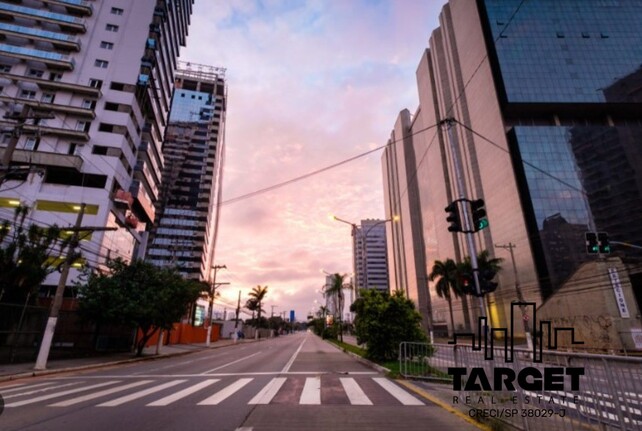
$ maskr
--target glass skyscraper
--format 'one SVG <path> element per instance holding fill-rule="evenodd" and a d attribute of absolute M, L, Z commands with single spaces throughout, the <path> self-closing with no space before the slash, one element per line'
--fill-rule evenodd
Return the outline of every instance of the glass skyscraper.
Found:
<path fill-rule="evenodd" d="M 463 235 L 448 233 L 444 207 L 459 197 L 450 145 L 454 144 L 463 168 L 464 194 L 470 199 L 485 199 L 490 227 L 474 235 L 477 250 L 488 250 L 491 256 L 504 258 L 499 290 L 485 299 L 491 321 L 504 326 L 519 288 L 525 299 L 542 304 L 565 296 L 569 286 L 582 284 L 585 293 L 606 292 L 612 287 L 603 280 L 598 264 L 618 261 L 620 276 L 633 286 L 627 299 L 629 308 L 638 309 L 642 304 L 641 251 L 622 244 L 642 245 L 642 35 L 642 2 L 634 0 L 587 0 L 579 1 L 533 0 L 524 2 L 517 0 L 451 0 L 444 8 L 417 71 L 420 105 L 400 137 L 412 143 L 412 163 L 403 177 L 386 167 L 401 163 L 399 150 L 389 148 L 384 155 L 384 174 L 387 184 L 415 182 L 420 198 L 410 211 L 420 215 L 422 235 L 404 246 L 406 260 L 420 242 L 425 256 L 425 272 L 429 274 L 435 261 L 450 258 L 461 260 L 468 254 Z M 611 260 L 586 253 L 586 232 L 607 232 L 612 242 Z M 474 307 L 457 300 L 455 329 L 467 328 L 477 312 Z M 434 323 L 437 327 L 449 325 L 447 303 L 433 294 Z M 453 118 L 452 143 L 444 126 L 431 127 L 448 118 Z M 400 205 L 399 198 L 386 192 L 387 209 Z M 517 272 L 512 271 L 511 255 L 499 246 L 512 245 Z M 394 238 L 389 242 L 392 253 L 397 245 Z"/>

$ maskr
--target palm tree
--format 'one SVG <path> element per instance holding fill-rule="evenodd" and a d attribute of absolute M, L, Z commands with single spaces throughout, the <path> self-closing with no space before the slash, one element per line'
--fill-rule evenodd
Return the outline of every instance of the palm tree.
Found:
<path fill-rule="evenodd" d="M 250 291 L 249 296 L 256 301 L 257 305 L 258 321 L 257 328 L 260 324 L 261 320 L 261 315 L 263 310 L 262 306 L 262 302 L 264 299 L 267 293 L 268 286 L 262 286 L 258 285 Z"/>
<path fill-rule="evenodd" d="M 431 273 L 429 275 L 429 280 L 432 281 L 438 279 L 435 285 L 435 291 L 439 297 L 444 298 L 448 301 L 451 324 L 449 331 L 449 336 L 451 336 L 454 329 L 454 319 L 452 305 L 452 297 L 451 292 L 456 297 L 462 296 L 459 287 L 458 277 L 459 271 L 457 263 L 453 260 L 449 258 L 442 262 L 438 260 L 434 263 Z"/>
<path fill-rule="evenodd" d="M 252 321 L 254 321 L 255 317 L 255 313 L 258 309 L 258 302 L 253 298 L 249 298 L 246 302 L 245 308 L 252 312 Z"/>
<path fill-rule="evenodd" d="M 331 276 L 331 280 L 330 285 L 325 288 L 324 294 L 327 296 L 332 296 L 336 298 L 337 309 L 335 313 L 338 312 L 338 319 L 340 330 L 340 339 L 343 343 L 343 335 L 342 318 L 344 302 L 344 298 L 343 289 L 351 289 L 351 284 L 345 282 L 346 277 L 347 279 L 347 274 L 342 274 L 336 273 Z"/>

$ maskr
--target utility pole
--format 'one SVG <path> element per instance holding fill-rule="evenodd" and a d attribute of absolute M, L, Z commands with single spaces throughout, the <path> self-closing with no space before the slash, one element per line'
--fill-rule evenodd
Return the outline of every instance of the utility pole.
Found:
<path fill-rule="evenodd" d="M 517 295 L 518 300 L 520 303 L 524 303 L 524 299 L 519 281 L 513 250 L 517 246 L 510 241 L 507 245 L 505 244 L 500 245 L 496 244 L 495 245 L 496 248 L 508 249 L 510 253 L 514 274 L 515 283 L 515 287 Z M 530 332 L 528 327 L 526 313 L 524 305 L 520 305 L 520 308 L 522 316 L 523 327 L 527 343 L 527 347 L 530 352 L 532 349 L 532 340 Z"/>
<path fill-rule="evenodd" d="M 211 267 L 214 269 L 214 274 L 211 285 L 210 289 L 209 302 L 209 322 L 207 330 L 206 346 L 209 347 L 211 343 L 211 332 L 212 328 L 213 308 L 214 297 L 216 292 L 216 288 L 217 286 L 216 281 L 217 269 L 227 269 L 226 265 L 215 265 Z"/>
<path fill-rule="evenodd" d="M 240 311 L 241 291 L 240 289 L 239 292 L 236 311 L 235 325 L 235 329 L 239 328 L 238 327 Z"/>
<path fill-rule="evenodd" d="M 71 266 L 76 258 L 75 250 L 79 243 L 81 231 L 100 231 L 115 230 L 118 228 L 112 227 L 82 227 L 81 225 L 85 210 L 86 204 L 82 202 L 74 227 L 65 230 L 73 231 L 69 244 L 67 253 L 51 307 L 45 330 L 34 369 L 37 370 L 45 370 L 59 314 L 60 309 L 62 305 L 64 291 Z"/>
<path fill-rule="evenodd" d="M 487 332 L 488 324 L 486 317 L 486 311 L 483 296 L 481 290 L 479 278 L 479 271 L 476 248 L 471 227 L 471 221 L 468 212 L 468 205 L 462 205 L 463 211 L 464 224 L 466 238 L 476 291 L 478 297 L 478 301 L 480 316 L 485 319 L 484 331 Z M 453 125 L 457 122 L 452 118 L 447 118 L 437 123 L 442 127 L 446 126 L 451 151 L 451 155 L 455 172 L 456 182 L 456 192 L 459 199 L 466 199 L 466 192 L 464 183 L 461 163 L 457 147 L 454 141 L 452 130 Z"/>
<path fill-rule="evenodd" d="M 16 115 L 5 115 L 4 118 L 18 121 L 11 133 L 11 138 L 7 146 L 4 150 L 0 167 L 0 186 L 5 181 L 10 174 L 10 167 L 16 147 L 20 138 L 27 119 L 51 119 L 56 118 L 51 114 L 37 115 L 33 115 L 29 106 L 24 103 L 21 112 Z M 28 173 L 32 171 L 31 167 L 26 168 L 20 168 L 16 170 L 25 172 L 23 173 Z"/>

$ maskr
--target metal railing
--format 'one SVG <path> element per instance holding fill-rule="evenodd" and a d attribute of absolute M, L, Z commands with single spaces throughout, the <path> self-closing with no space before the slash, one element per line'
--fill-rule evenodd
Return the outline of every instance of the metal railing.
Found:
<path fill-rule="evenodd" d="M 570 391 L 570 376 L 564 376 L 564 390 L 525 390 L 515 381 L 515 390 L 489 391 L 480 390 L 470 391 L 451 391 L 461 405 L 465 403 L 469 416 L 481 416 L 493 422 L 503 422 L 522 430 L 582 430 L 586 429 L 607 430 L 642 430 L 642 358 L 553 351 L 544 349 L 541 362 L 534 362 L 531 350 L 515 348 L 512 363 L 505 360 L 503 347 L 493 349 L 493 359 L 485 359 L 484 350 L 476 351 L 469 345 L 430 344 L 405 342 L 400 345 L 400 373 L 406 378 L 452 381 L 452 377 L 447 373 L 449 367 L 464 367 L 469 373 L 472 368 L 482 368 L 489 379 L 491 386 L 495 383 L 493 377 L 495 368 L 507 368 L 512 370 L 517 377 L 524 368 L 536 368 L 544 376 L 545 368 L 583 368 L 585 373 L 579 377 L 580 386 L 578 391 Z M 464 390 L 466 381 L 464 376 L 462 386 Z M 526 380 L 530 382 L 534 379 L 530 377 Z"/>

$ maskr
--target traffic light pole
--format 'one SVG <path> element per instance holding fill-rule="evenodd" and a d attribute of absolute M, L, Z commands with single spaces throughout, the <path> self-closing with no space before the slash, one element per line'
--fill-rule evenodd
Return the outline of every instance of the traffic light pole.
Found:
<path fill-rule="evenodd" d="M 462 205 L 463 212 L 464 226 L 465 234 L 473 273 L 473 277 L 478 298 L 480 316 L 485 319 L 485 324 L 484 331 L 487 332 L 488 323 L 486 316 L 486 311 L 479 278 L 479 272 L 476 248 L 472 231 L 471 221 L 468 213 L 469 209 L 467 205 Z M 439 125 L 445 127 L 447 131 L 449 144 L 456 178 L 456 191 L 459 199 L 466 199 L 465 194 L 465 187 L 463 179 L 462 169 L 460 161 L 452 132 L 452 128 L 456 121 L 452 118 L 447 118 L 439 122 Z"/>

